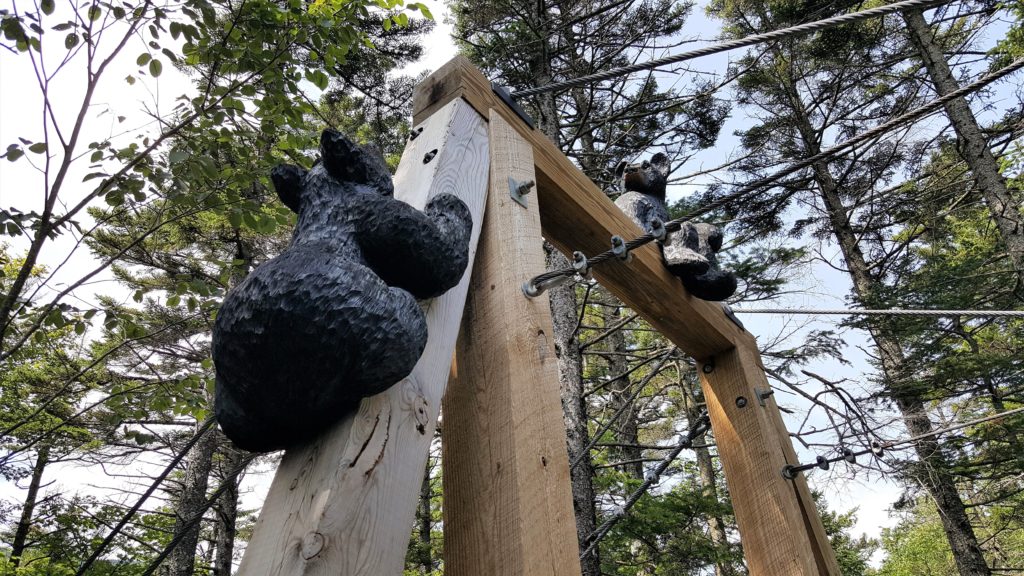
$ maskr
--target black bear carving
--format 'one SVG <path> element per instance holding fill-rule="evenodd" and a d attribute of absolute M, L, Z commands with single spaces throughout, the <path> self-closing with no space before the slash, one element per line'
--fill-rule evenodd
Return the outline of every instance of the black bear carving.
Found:
<path fill-rule="evenodd" d="M 421 355 L 427 339 L 426 321 L 417 299 L 436 297 L 458 283 L 467 267 L 472 218 L 464 202 L 449 193 L 435 196 L 421 212 L 394 198 L 390 172 L 379 153 L 355 144 L 342 135 L 330 130 L 323 132 L 320 143 L 321 160 L 309 171 L 288 164 L 274 168 L 271 179 L 281 201 L 299 215 L 290 246 L 279 256 L 261 265 L 227 295 L 215 321 L 212 349 L 216 372 L 215 414 L 225 434 L 239 446 L 252 451 L 268 451 L 287 447 L 311 440 L 358 406 L 360 399 L 381 392 L 409 374 Z"/>
<path fill-rule="evenodd" d="M 671 234 L 667 242 L 662 244 L 662 253 L 667 266 L 672 273 L 681 279 L 688 292 L 692 295 L 705 300 L 722 301 L 734 294 L 737 287 L 737 282 L 734 274 L 720 269 L 715 255 L 721 248 L 723 238 L 720 230 L 711 224 L 686 222 L 682 224 L 680 230 Z M 620 180 L 622 193 L 614 203 L 646 232 L 653 232 L 652 221 L 657 219 L 664 223 L 670 219 L 665 203 L 667 179 L 670 167 L 668 159 L 663 153 L 657 153 L 650 160 L 637 164 L 620 163 L 616 169 L 616 177 Z"/>

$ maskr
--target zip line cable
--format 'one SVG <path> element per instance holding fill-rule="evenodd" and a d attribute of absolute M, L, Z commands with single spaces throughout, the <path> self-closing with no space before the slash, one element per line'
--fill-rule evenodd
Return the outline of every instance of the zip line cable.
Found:
<path fill-rule="evenodd" d="M 718 43 L 698 49 L 656 59 L 643 63 L 620 67 L 568 80 L 513 92 L 512 97 L 518 99 L 564 88 L 580 86 L 640 71 L 652 69 L 684 61 L 761 43 L 809 33 L 909 9 L 925 9 L 949 3 L 953 0 L 906 0 L 901 2 L 763 33 L 725 42 Z"/>
<path fill-rule="evenodd" d="M 972 317 L 1024 317 L 1024 310 L 935 310 L 913 309 L 809 309 L 787 308 L 772 309 L 766 308 L 732 308 L 732 312 L 737 313 L 764 314 L 830 315 L 898 316 L 939 317 L 965 316 Z"/>
<path fill-rule="evenodd" d="M 573 253 L 574 263 L 572 267 L 550 271 L 532 278 L 523 285 L 523 292 L 530 297 L 537 297 L 547 289 L 565 282 L 578 273 L 586 277 L 591 267 L 614 258 L 625 258 L 630 251 L 658 239 L 665 240 L 665 234 L 678 231 L 684 223 L 754 193 L 773 186 L 781 179 L 819 162 L 828 160 L 842 152 L 859 144 L 882 136 L 897 127 L 923 118 L 935 112 L 949 102 L 977 91 L 998 80 L 1024 67 L 1024 58 L 1020 58 L 1006 66 L 986 75 L 971 83 L 867 131 L 780 170 L 770 175 L 743 186 L 737 191 L 724 196 L 686 214 L 663 224 L 660 237 L 649 233 L 625 242 L 617 236 L 613 237 L 613 248 L 589 258 L 578 252 Z"/>
<path fill-rule="evenodd" d="M 665 456 L 653 470 L 646 475 L 644 481 L 627 499 L 623 506 L 616 508 L 607 520 L 590 535 L 587 540 L 588 546 L 580 555 L 581 559 L 586 557 L 596 549 L 599 543 L 617 522 L 627 515 L 629 510 L 647 491 L 651 486 L 658 482 L 659 478 L 684 449 L 692 446 L 695 439 L 704 434 L 710 429 L 710 420 L 706 411 L 693 423 L 687 433 L 670 453 Z"/>
<path fill-rule="evenodd" d="M 780 472 L 785 479 L 793 480 L 799 472 L 806 471 L 816 468 L 828 470 L 831 463 L 842 461 L 855 464 L 856 457 L 870 453 L 874 454 L 878 457 L 882 456 L 885 450 L 912 443 L 946 433 L 988 422 L 1001 419 L 1011 415 L 1024 412 L 1024 406 L 1009 410 L 1006 410 L 967 422 L 953 425 L 903 439 L 886 442 L 873 441 L 871 447 L 856 452 L 842 447 L 840 449 L 841 455 L 833 458 L 818 456 L 815 462 L 801 465 L 786 465 Z"/>

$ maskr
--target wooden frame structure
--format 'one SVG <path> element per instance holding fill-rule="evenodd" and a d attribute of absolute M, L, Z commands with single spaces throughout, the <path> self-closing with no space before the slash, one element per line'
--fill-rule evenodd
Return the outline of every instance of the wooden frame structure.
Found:
<path fill-rule="evenodd" d="M 544 270 L 541 235 L 564 252 L 604 252 L 613 233 L 629 238 L 643 233 L 540 132 L 533 130 L 492 92 L 489 81 L 464 58 L 456 57 L 421 83 L 414 95 L 414 125 L 422 130 L 408 145 L 395 178 L 396 196 L 421 209 L 431 195 L 445 190 L 461 196 L 474 212 L 475 263 L 460 285 L 428 305 L 430 341 L 413 374 L 383 394 L 364 400 L 360 410 L 312 445 L 285 454 L 238 573 L 249 575 L 401 575 L 432 432 L 444 397 L 443 431 L 445 570 L 452 576 L 576 576 L 580 570 L 548 299 L 526 299 L 519 290 L 522 282 Z M 791 482 L 781 476 L 782 467 L 798 462 L 769 388 L 755 339 L 726 317 L 720 306 L 688 296 L 679 281 L 666 271 L 654 244 L 637 249 L 631 263 L 610 262 L 593 270 L 599 282 L 699 363 L 705 397 L 750 572 L 754 576 L 839 576 L 839 570 L 803 476 Z M 525 208 L 509 198 L 509 178 L 538 183 Z"/>

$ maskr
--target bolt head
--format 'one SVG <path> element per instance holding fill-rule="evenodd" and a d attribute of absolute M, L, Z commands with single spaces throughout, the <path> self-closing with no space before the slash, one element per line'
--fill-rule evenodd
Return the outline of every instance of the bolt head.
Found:
<path fill-rule="evenodd" d="M 747 404 L 747 400 L 744 396 L 740 396 L 735 399 L 736 406 L 740 408 L 744 408 Z"/>
<path fill-rule="evenodd" d="M 702 367 L 702 369 L 703 373 L 708 374 L 712 373 L 714 370 L 714 366 L 713 364 L 709 362 L 710 363 L 705 363 Z"/>

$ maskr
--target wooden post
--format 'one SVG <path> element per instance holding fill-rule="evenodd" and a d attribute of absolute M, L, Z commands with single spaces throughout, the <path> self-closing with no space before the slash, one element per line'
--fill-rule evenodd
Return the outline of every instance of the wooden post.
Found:
<path fill-rule="evenodd" d="M 666 271 L 656 247 L 651 243 L 635 251 L 632 263 L 608 262 L 593 270 L 599 282 L 683 350 L 704 365 L 713 363 L 714 369 L 703 378 L 713 429 L 725 471 L 747 561 L 753 576 L 839 576 L 837 565 L 803 477 L 791 482 L 783 478 L 780 471 L 786 463 L 796 463 L 792 446 L 774 402 L 769 397 L 762 408 L 753 388 L 768 389 L 754 338 L 727 318 L 719 305 L 690 297 L 677 279 Z M 464 100 L 485 117 L 502 117 L 531 148 L 543 236 L 566 254 L 578 249 L 589 256 L 606 250 L 614 233 L 630 239 L 643 232 L 539 132 L 533 130 L 493 93 L 488 82 L 464 57 L 455 58 L 418 85 L 414 97 L 414 119 L 421 122 L 453 100 Z M 498 470 L 477 467 L 476 478 L 497 478 Z M 498 447 L 502 454 L 518 454 L 514 445 Z M 494 422 L 479 420 L 471 426 L 498 426 Z M 523 273 L 510 286 L 527 280 L 531 274 Z M 748 402 L 741 410 L 735 403 L 741 395 Z M 446 412 L 452 426 L 461 426 Z M 510 323 L 512 316 L 494 321 Z"/>
<path fill-rule="evenodd" d="M 579 576 L 580 570 L 565 434 L 561 408 L 548 298 L 527 299 L 520 288 L 525 279 L 545 271 L 536 191 L 525 194 L 526 207 L 510 198 L 510 177 L 517 183 L 534 181 L 532 147 L 500 115 L 491 111 L 489 128 L 491 151 L 490 184 L 485 219 L 449 385 L 444 401 L 443 449 L 445 573 L 455 576 Z"/>
<path fill-rule="evenodd" d="M 468 270 L 459 285 L 427 304 L 428 346 L 410 376 L 383 393 L 363 401 L 357 414 L 351 415 L 311 445 L 286 452 L 280 465 L 237 574 L 252 576 L 282 575 L 395 576 L 402 574 L 417 500 L 449 370 L 469 282 Z M 395 196 L 421 210 L 435 193 L 451 192 L 466 202 L 473 214 L 474 230 L 471 242 L 470 270 L 483 216 L 489 161 L 487 127 L 480 115 L 463 102 L 454 99 L 423 123 L 423 132 L 407 146 L 395 178 Z M 434 149 L 437 155 L 426 164 L 423 157 Z"/>
<path fill-rule="evenodd" d="M 720 459 L 722 463 L 739 528 L 745 557 L 752 576 L 778 574 L 839 576 L 840 572 L 809 491 L 802 475 L 791 481 L 781 477 L 781 471 L 786 464 L 798 464 L 774 398 L 764 393 L 771 389 L 762 369 L 758 350 L 752 340 L 700 362 L 702 385 Z"/>

